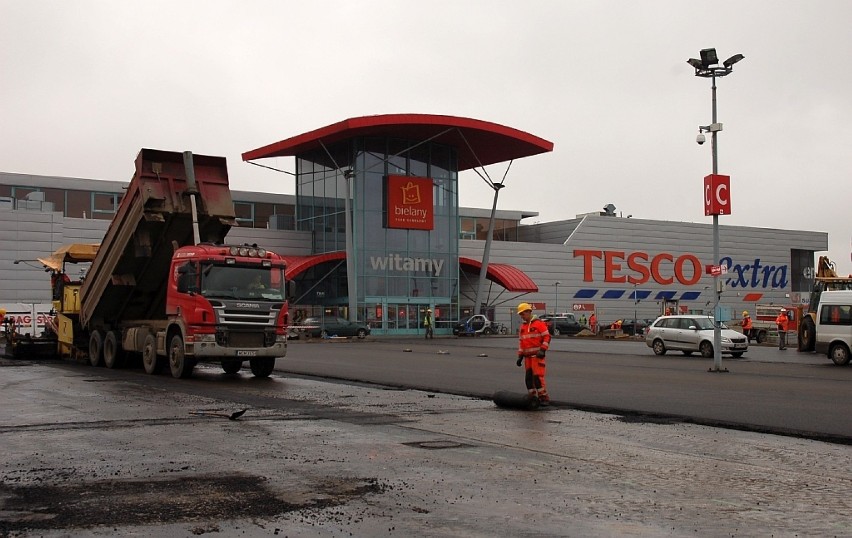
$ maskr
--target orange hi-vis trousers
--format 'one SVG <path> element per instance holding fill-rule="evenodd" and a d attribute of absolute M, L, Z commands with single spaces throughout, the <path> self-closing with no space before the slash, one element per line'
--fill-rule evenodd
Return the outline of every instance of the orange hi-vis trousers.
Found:
<path fill-rule="evenodd" d="M 536 397 L 541 401 L 549 401 L 549 396 L 547 392 L 545 379 L 546 367 L 544 358 L 539 358 L 535 356 L 528 356 L 524 358 L 525 376 L 525 380 L 526 386 L 530 395 Z"/>

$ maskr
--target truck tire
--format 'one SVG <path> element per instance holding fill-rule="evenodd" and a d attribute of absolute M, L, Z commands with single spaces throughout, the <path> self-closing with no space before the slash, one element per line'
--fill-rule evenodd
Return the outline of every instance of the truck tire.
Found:
<path fill-rule="evenodd" d="M 806 352 L 811 352 L 815 350 L 815 338 L 816 332 L 813 319 L 808 314 L 802 318 L 798 336 L 799 350 Z"/>
<path fill-rule="evenodd" d="M 243 361 L 237 360 L 223 360 L 222 365 L 223 371 L 227 374 L 235 374 L 241 370 Z"/>
<path fill-rule="evenodd" d="M 90 334 L 88 351 L 89 363 L 93 366 L 99 366 L 103 364 L 103 343 L 104 339 L 102 331 L 94 330 Z"/>
<path fill-rule="evenodd" d="M 252 373 L 255 377 L 259 377 L 264 378 L 269 377 L 274 369 L 275 363 L 275 358 L 257 358 L 249 360 Z"/>
<path fill-rule="evenodd" d="M 156 337 L 152 334 L 148 334 L 145 338 L 143 346 L 142 356 L 143 366 L 147 374 L 154 375 L 160 372 L 162 368 L 162 362 L 157 355 L 156 344 Z"/>
<path fill-rule="evenodd" d="M 184 340 L 180 334 L 175 334 L 171 339 L 168 350 L 169 364 L 173 378 L 187 378 L 191 376 L 194 366 L 194 362 L 185 356 Z"/>
<path fill-rule="evenodd" d="M 760 344 L 765 343 L 767 339 L 767 331 L 763 330 L 761 330 L 757 333 L 756 341 Z"/>
<path fill-rule="evenodd" d="M 110 331 L 106 333 L 103 343 L 103 349 L 104 363 L 107 368 L 113 369 L 123 367 L 124 359 L 124 351 L 121 345 L 120 333 L 117 331 Z"/>

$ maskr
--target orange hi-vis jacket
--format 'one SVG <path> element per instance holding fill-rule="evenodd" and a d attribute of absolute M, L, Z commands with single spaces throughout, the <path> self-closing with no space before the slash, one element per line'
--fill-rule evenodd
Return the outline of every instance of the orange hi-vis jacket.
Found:
<path fill-rule="evenodd" d="M 782 331 L 787 331 L 788 329 L 789 320 L 787 316 L 786 312 L 781 312 L 776 319 L 776 323 Z"/>
<path fill-rule="evenodd" d="M 742 327 L 744 330 L 748 330 L 752 329 L 753 325 L 751 318 L 749 316 L 745 316 L 742 321 Z"/>
<path fill-rule="evenodd" d="M 551 336 L 545 323 L 536 316 L 533 316 L 528 323 L 525 322 L 520 325 L 518 355 L 526 357 L 535 356 L 540 350 L 547 351 L 549 347 Z"/>

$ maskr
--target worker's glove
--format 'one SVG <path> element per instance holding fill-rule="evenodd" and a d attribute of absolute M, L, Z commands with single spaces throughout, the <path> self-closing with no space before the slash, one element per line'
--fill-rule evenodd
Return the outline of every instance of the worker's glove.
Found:
<path fill-rule="evenodd" d="M 543 350 L 539 350 L 536 355 L 537 358 L 545 359 L 545 351 Z"/>
<path fill-rule="evenodd" d="M 521 367 L 523 362 L 523 356 L 519 356 L 516 362 L 516 365 L 519 367 Z"/>

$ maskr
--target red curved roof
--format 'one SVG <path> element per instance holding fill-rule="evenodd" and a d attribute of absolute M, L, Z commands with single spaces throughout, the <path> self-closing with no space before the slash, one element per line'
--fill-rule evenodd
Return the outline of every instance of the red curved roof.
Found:
<path fill-rule="evenodd" d="M 499 284 L 511 292 L 523 292 L 530 293 L 539 291 L 537 286 L 523 271 L 509 264 L 489 263 L 488 266 L 487 278 Z M 472 258 L 460 257 L 459 262 L 461 268 L 465 268 L 472 272 L 479 274 L 482 266 L 481 262 Z"/>
<path fill-rule="evenodd" d="M 553 143 L 525 132 L 498 124 L 467 118 L 442 115 L 418 114 L 387 114 L 352 118 L 243 153 L 241 158 L 245 161 L 271 157 L 293 156 L 347 139 L 363 136 L 389 136 L 415 140 L 430 140 L 456 148 L 458 155 L 458 170 L 460 171 L 552 151 Z"/>
<path fill-rule="evenodd" d="M 338 260 L 343 260 L 347 257 L 344 251 L 337 251 L 318 255 L 298 256 L 281 256 L 287 265 L 286 270 L 286 277 L 290 279 L 321 263 Z"/>
<path fill-rule="evenodd" d="M 512 292 L 538 292 L 538 287 L 523 271 L 509 264 L 489 263 L 487 278 L 500 285 Z M 312 267 L 324 262 L 345 260 L 346 256 L 344 251 L 338 251 L 323 254 L 303 256 L 282 256 L 287 265 L 286 273 L 288 279 L 292 279 Z M 460 267 L 474 273 L 479 274 L 481 267 L 481 262 L 468 257 L 459 257 Z"/>

